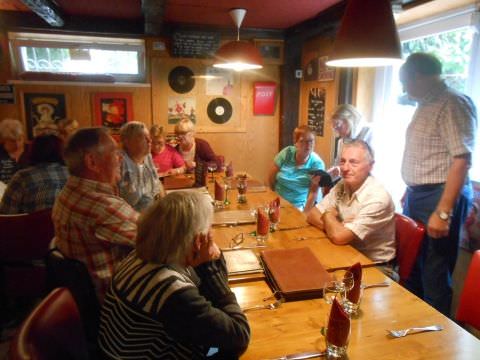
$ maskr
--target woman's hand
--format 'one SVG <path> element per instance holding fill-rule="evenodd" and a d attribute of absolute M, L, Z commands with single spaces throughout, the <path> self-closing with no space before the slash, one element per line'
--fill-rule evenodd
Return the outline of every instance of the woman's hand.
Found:
<path fill-rule="evenodd" d="M 199 234 L 195 236 L 192 252 L 187 260 L 187 264 L 194 267 L 206 262 L 218 259 L 221 255 L 220 249 L 218 247 L 215 242 L 214 242 L 210 232 L 207 234 Z"/>

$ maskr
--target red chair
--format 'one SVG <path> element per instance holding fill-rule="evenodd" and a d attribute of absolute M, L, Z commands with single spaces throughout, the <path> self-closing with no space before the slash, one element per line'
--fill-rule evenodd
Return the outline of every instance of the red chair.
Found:
<path fill-rule="evenodd" d="M 48 252 L 50 243 L 54 235 L 54 228 L 51 216 L 51 209 L 46 209 L 29 214 L 11 215 L 0 215 L 0 227 L 1 231 L 0 244 L 0 267 L 4 271 L 5 283 L 3 291 L 10 296 L 43 296 L 46 290 L 46 279 L 45 258 Z"/>
<path fill-rule="evenodd" d="M 478 302 L 480 298 L 480 250 L 478 250 L 473 254 L 466 278 L 465 279 L 463 289 L 460 296 L 459 304 L 456 316 L 456 320 L 461 323 L 464 323 L 480 330 L 480 309 L 478 305 Z"/>
<path fill-rule="evenodd" d="M 395 214 L 396 238 L 396 249 L 397 253 L 396 258 L 399 269 L 400 284 L 404 284 L 410 275 L 421 247 L 425 233 L 425 226 L 406 216 L 397 213 Z"/>
<path fill-rule="evenodd" d="M 88 350 L 77 305 L 68 289 L 64 288 L 57 288 L 50 293 L 32 312 L 22 324 L 15 335 L 10 345 L 8 360 L 14 360 L 73 359 L 78 360 L 89 359 Z"/>

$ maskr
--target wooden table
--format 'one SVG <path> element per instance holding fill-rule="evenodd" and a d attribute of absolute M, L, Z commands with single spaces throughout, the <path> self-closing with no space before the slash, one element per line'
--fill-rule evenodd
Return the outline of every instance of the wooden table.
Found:
<path fill-rule="evenodd" d="M 480 359 L 480 341 L 462 328 L 396 283 L 392 281 L 388 288 L 374 288 L 364 290 L 359 317 L 352 320 L 351 336 L 348 351 L 349 359 L 409 359 L 444 359 L 467 360 Z M 327 306 L 322 299 L 315 299 L 283 303 L 280 308 L 273 310 L 259 310 L 246 313 L 251 327 L 252 335 L 249 347 L 240 359 L 247 360 L 272 359 L 283 355 L 308 351 L 321 351 L 325 349 L 325 340 L 319 331 L 325 322 Z M 293 230 L 278 231 L 271 233 L 268 242 L 269 248 L 290 248 L 308 246 L 326 268 L 331 270 L 348 266 L 358 261 L 364 265 L 364 283 L 375 283 L 390 279 L 372 266 L 371 261 L 351 247 L 333 245 L 325 236 L 323 232 L 307 224 L 302 213 L 282 199 L 281 205 L 280 228 L 301 227 Z M 264 280 L 248 281 L 231 284 L 241 307 L 266 303 L 263 299 L 273 294 Z M 247 194 L 248 204 L 236 204 L 236 191 L 231 191 L 229 197 L 232 203 L 228 209 L 250 209 L 273 200 L 277 195 L 269 190 L 264 192 Z M 387 336 L 386 329 L 398 329 L 416 326 L 424 326 L 438 323 L 444 327 L 443 331 L 417 334 L 398 339 L 392 339 Z M 217 227 L 213 229 L 214 239 L 222 246 L 228 246 L 231 238 L 240 232 L 249 233 L 256 229 L 254 224 L 229 227 Z M 299 237 L 310 237 L 306 240 L 294 240 Z"/>

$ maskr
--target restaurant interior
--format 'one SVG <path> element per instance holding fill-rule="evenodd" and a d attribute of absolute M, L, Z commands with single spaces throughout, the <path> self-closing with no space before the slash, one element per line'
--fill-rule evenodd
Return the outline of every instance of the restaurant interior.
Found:
<path fill-rule="evenodd" d="M 32 141 L 35 128 L 44 121 L 56 123 L 63 118 L 74 119 L 80 128 L 105 125 L 118 141 L 120 125 L 132 121 L 141 121 L 149 128 L 155 124 L 165 128 L 168 142 L 175 143 L 175 126 L 181 118 L 187 118 L 195 123 L 195 135 L 207 141 L 224 164 L 230 164 L 236 174 L 245 174 L 251 181 L 246 203 L 237 200 L 237 189 L 230 190 L 229 207 L 219 209 L 246 211 L 256 204 L 272 202 L 278 196 L 268 188 L 269 172 L 278 151 L 292 144 L 292 133 L 297 126 L 306 125 L 315 133 L 314 149 L 328 168 L 334 164 L 338 140 L 330 118 L 338 104 L 353 104 L 373 130 L 376 161 L 373 173 L 392 195 L 396 213 L 401 213 L 401 198 L 405 189 L 400 172 L 403 149 L 408 143 L 404 134 L 414 110 L 403 92 L 398 76 L 401 60 L 378 64 L 328 62 L 343 57 L 340 39 L 346 42 L 347 58 L 389 58 L 399 39 L 403 58 L 418 50 L 450 56 L 447 76 L 480 107 L 480 42 L 480 4 L 478 0 L 417 0 L 365 1 L 348 20 L 346 14 L 349 5 L 360 0 L 106 0 L 93 2 L 85 0 L 0 0 L 0 119 L 19 119 L 24 127 L 27 143 Z M 324 234 L 307 223 L 303 214 L 285 200 L 281 200 L 280 229 L 269 234 L 268 247 L 283 250 L 308 249 L 327 275 L 360 262 L 364 284 L 387 284 L 362 291 L 361 313 L 352 318 L 347 353 L 349 359 L 480 359 L 480 328 L 455 316 L 467 274 L 470 286 L 478 287 L 480 260 L 472 281 L 473 253 L 480 248 L 480 154 L 478 136 L 470 176 L 474 186 L 476 210 L 462 236 L 461 247 L 453 281 L 454 293 L 451 317 L 445 316 L 406 290 L 402 285 L 385 276 L 368 257 L 348 246 L 333 245 Z M 229 283 L 248 319 L 251 330 L 250 345 L 240 359 L 305 359 L 325 356 L 325 337 L 322 331 L 327 307 L 317 295 L 275 303 L 275 289 L 263 270 L 229 276 Z M 240 245 L 232 242 L 240 233 L 250 234 L 256 227 L 247 221 L 242 225 L 236 218 L 234 225 L 227 222 L 213 228 L 219 247 L 232 249 Z M 9 349 L 20 324 L 30 313 L 31 307 L 19 315 L 14 328 L 3 329 L 0 351 L 0 359 L 28 359 L 28 354 L 15 354 Z M 255 66 L 245 69 L 221 67 L 237 44 L 244 57 L 252 60 Z M 396 339 L 385 330 L 438 325 L 442 330 Z M 7 284 L 13 288 L 38 287 L 35 305 L 50 292 L 48 280 L 32 277 L 26 284 Z M 364 42 L 339 37 L 347 22 Z M 4 247 L 4 238 L 0 267 L 9 263 L 8 247 Z M 216 182 L 207 178 L 205 185 L 213 197 Z M 471 305 L 467 314 L 475 313 L 480 324 L 479 305 Z M 220 168 L 212 170 L 212 179 L 223 179 Z M 77 358 L 92 358 L 92 352 L 79 351 Z M 40 329 L 46 333 L 45 341 L 56 342 L 49 331 Z M 72 340 L 69 346 L 85 346 L 86 342 Z M 252 252 L 259 256 L 263 245 Z M 229 261 L 251 261 L 239 257 Z"/>

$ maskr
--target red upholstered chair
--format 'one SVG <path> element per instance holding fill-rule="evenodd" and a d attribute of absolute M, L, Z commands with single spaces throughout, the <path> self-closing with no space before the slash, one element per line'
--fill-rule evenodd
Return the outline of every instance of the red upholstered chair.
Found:
<path fill-rule="evenodd" d="M 50 293 L 32 312 L 19 328 L 10 345 L 8 360 L 14 360 L 73 359 L 75 360 L 88 359 L 88 352 L 79 313 L 75 302 L 69 290 L 65 288 L 57 288 Z"/>
<path fill-rule="evenodd" d="M 478 305 L 478 302 L 480 298 L 480 250 L 478 250 L 473 254 L 466 278 L 465 279 L 463 289 L 461 294 L 458 308 L 456 316 L 456 320 L 474 327 L 480 331 L 480 309 Z"/>
<path fill-rule="evenodd" d="M 3 271 L 4 275 L 4 291 L 10 296 L 38 296 L 43 295 L 46 290 L 46 270 L 44 261 L 49 249 L 49 244 L 54 235 L 54 228 L 51 217 L 51 209 L 47 209 L 29 214 L 11 215 L 0 215 L 0 227 L 1 231 L 0 242 L 0 267 Z"/>
<path fill-rule="evenodd" d="M 395 216 L 397 257 L 396 258 L 399 269 L 400 284 L 404 284 L 408 278 L 413 268 L 416 259 L 422 244 L 425 233 L 424 225 L 406 216 L 396 213 Z"/>

